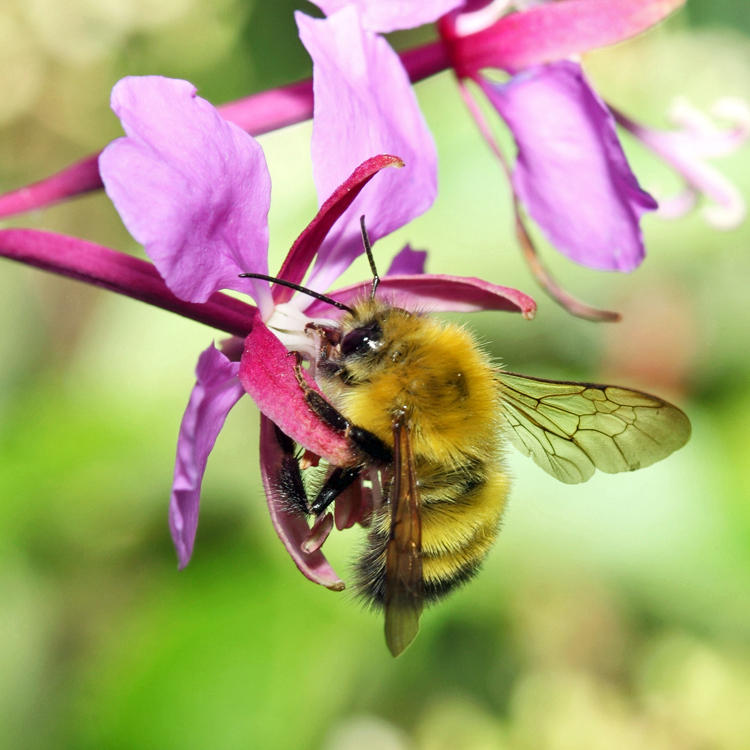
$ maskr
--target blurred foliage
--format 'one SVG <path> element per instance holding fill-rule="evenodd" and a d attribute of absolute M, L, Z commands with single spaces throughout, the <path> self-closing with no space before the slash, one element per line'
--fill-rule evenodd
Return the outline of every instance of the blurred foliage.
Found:
<path fill-rule="evenodd" d="M 686 9 L 690 19 L 698 26 L 735 26 L 746 32 L 750 32 L 750 17 L 742 0 L 690 0 Z"/>
<path fill-rule="evenodd" d="M 645 218 L 649 255 L 641 270 L 627 277 L 582 270 L 544 247 L 545 259 L 568 287 L 593 302 L 624 312 L 621 325 L 598 326 L 572 319 L 539 294 L 539 313 L 533 324 L 512 316 L 481 314 L 470 319 L 493 352 L 513 369 L 543 376 L 614 380 L 660 392 L 686 406 L 695 432 L 688 447 L 664 463 L 633 475 L 596 477 L 584 486 L 562 487 L 517 456 L 509 457 L 515 485 L 501 538 L 479 579 L 425 616 L 419 639 L 397 662 L 385 651 L 381 622 L 347 596 L 318 589 L 296 573 L 269 525 L 257 471 L 257 415 L 249 400 L 233 411 L 210 459 L 194 561 L 178 575 L 165 520 L 176 432 L 192 382 L 195 360 L 214 332 L 158 310 L 5 262 L 0 273 L 0 597 L 0 746 L 18 748 L 319 748 L 576 750 L 746 748 L 750 729 L 750 467 L 747 458 L 750 412 L 747 285 L 749 225 L 724 234 L 707 227 L 698 213 L 677 222 Z M 118 136 L 119 126 L 107 108 L 109 89 L 124 74 L 160 73 L 192 79 L 216 103 L 307 75 L 310 65 L 296 39 L 292 10 L 305 3 L 178 0 L 101 1 L 6 0 L 0 12 L 0 127 L 0 189 L 9 189 L 49 173 Z M 511 237 L 507 190 L 446 74 L 419 85 L 418 93 L 440 149 L 441 193 L 435 208 L 376 248 L 385 260 L 406 241 L 430 250 L 430 270 L 484 277 L 536 293 Z M 670 99 L 679 93 L 705 108 L 720 94 L 746 96 L 750 90 L 748 19 L 744 2 L 691 0 L 686 10 L 642 38 L 589 56 L 586 67 L 604 96 L 643 122 L 661 126 Z M 315 210 L 308 155 L 310 127 L 308 122 L 262 138 L 275 184 L 270 231 L 275 264 Z M 101 193 L 11 222 L 71 233 L 139 254 Z M 675 189 L 671 175 L 630 141 L 625 143 L 643 185 L 659 194 Z M 358 547 L 357 531 L 330 539 L 331 559 L 344 572 Z M 746 149 L 719 166 L 750 195 L 750 151 Z M 350 278 L 367 273 L 359 263 Z"/>

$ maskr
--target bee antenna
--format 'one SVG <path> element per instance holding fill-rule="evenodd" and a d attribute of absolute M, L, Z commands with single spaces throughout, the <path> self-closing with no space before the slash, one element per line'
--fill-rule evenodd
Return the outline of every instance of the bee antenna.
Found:
<path fill-rule="evenodd" d="M 370 299 L 373 300 L 375 296 L 375 293 L 380 283 L 380 278 L 378 274 L 365 224 L 365 217 L 363 214 L 360 218 L 361 231 L 363 243 L 373 277 Z"/>
<path fill-rule="evenodd" d="M 352 308 L 332 298 L 292 282 L 288 281 L 264 274 L 248 272 L 238 275 L 242 278 L 254 278 L 264 280 L 284 286 L 300 292 L 324 302 L 353 315 L 354 311 Z"/>

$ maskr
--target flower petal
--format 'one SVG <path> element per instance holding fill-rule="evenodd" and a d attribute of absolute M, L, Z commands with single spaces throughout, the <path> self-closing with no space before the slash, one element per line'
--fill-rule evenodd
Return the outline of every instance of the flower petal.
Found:
<path fill-rule="evenodd" d="M 481 80 L 483 89 L 512 131 L 518 148 L 518 156 L 513 175 L 513 186 L 519 198 L 556 248 L 578 263 L 597 269 L 629 271 L 637 267 L 645 255 L 638 219 L 644 212 L 658 207 L 653 198 L 641 189 L 618 141 L 612 115 L 586 81 L 578 64 L 566 60 L 528 70 L 502 85 Z"/>
<path fill-rule="evenodd" d="M 218 289 L 229 288 L 251 294 L 262 308 L 270 307 L 270 295 L 266 282 L 237 278 L 239 273 L 250 271 L 267 274 L 267 215 L 270 203 L 270 178 L 260 144 L 236 126 L 223 120 L 213 106 L 196 95 L 194 85 L 184 81 L 153 76 L 124 78 L 112 91 L 112 108 L 121 120 L 127 136 L 111 143 L 100 155 L 99 164 L 106 191 L 133 237 L 142 244 L 173 292 L 182 299 L 202 302 Z"/>
<path fill-rule="evenodd" d="M 310 535 L 310 529 L 304 517 L 290 511 L 284 498 L 280 496 L 278 479 L 283 461 L 288 458 L 278 439 L 277 428 L 269 418 L 261 413 L 260 449 L 261 473 L 272 523 L 279 537 L 298 568 L 308 579 L 334 590 L 344 589 L 344 584 L 318 549 L 308 554 L 302 551 L 302 546 Z"/>
<path fill-rule="evenodd" d="M 516 237 L 523 256 L 532 274 L 550 296 L 570 313 L 587 319 L 601 321 L 613 321 L 619 319 L 619 315 L 613 312 L 593 307 L 579 300 L 564 290 L 555 280 L 542 261 L 536 249 L 535 244 L 526 227 L 526 222 L 520 206 L 520 202 L 516 193 L 512 191 L 512 205 Z M 478 105 L 464 81 L 458 80 L 459 91 L 482 136 L 500 164 L 502 170 L 510 183 L 512 179 L 512 173 L 508 162 L 483 111 Z"/>
<path fill-rule="evenodd" d="M 407 244 L 393 259 L 390 266 L 386 272 L 385 276 L 402 275 L 417 275 L 424 274 L 424 270 L 427 257 L 427 251 L 420 251 L 414 250 Z"/>
<path fill-rule="evenodd" d="M 382 169 L 389 166 L 403 167 L 403 162 L 397 157 L 384 154 L 367 159 L 355 169 L 341 185 L 337 187 L 320 208 L 317 214 L 295 241 L 286 257 L 277 278 L 299 284 L 303 279 L 321 245 L 334 223 L 352 203 L 366 184 Z M 272 291 L 274 301 L 277 305 L 288 301 L 294 292 L 288 287 L 276 285 Z"/>
<path fill-rule="evenodd" d="M 473 312 L 485 310 L 520 312 L 526 318 L 533 318 L 537 306 L 532 298 L 517 290 L 492 284 L 477 278 L 432 274 L 389 276 L 382 278 L 376 296 L 388 300 L 397 307 L 422 312 Z M 369 294 L 371 282 L 367 281 L 330 292 L 329 296 L 346 304 L 361 300 Z M 325 302 L 315 301 L 305 311 L 309 317 L 323 316 L 336 317 L 335 312 Z"/>
<path fill-rule="evenodd" d="M 560 59 L 621 41 L 642 32 L 663 19 L 683 4 L 686 0 L 562 0 L 536 5 L 524 11 L 508 14 L 486 29 L 463 36 L 457 33 L 458 15 L 452 14 L 441 23 L 441 32 L 449 46 L 457 74 L 461 77 L 471 77 L 484 68 L 498 68 L 514 72 L 526 67 Z"/>
<path fill-rule="evenodd" d="M 332 193 L 357 164 L 374 154 L 387 153 L 398 155 L 407 164 L 403 171 L 385 173 L 357 198 L 326 239 L 319 253 L 309 284 L 317 290 L 326 289 L 363 251 L 358 216 L 365 214 L 370 237 L 373 241 L 395 230 L 426 210 L 433 203 L 437 189 L 437 157 L 433 140 L 422 115 L 407 75 L 397 55 L 383 38 L 362 29 L 355 7 L 346 7 L 326 20 L 315 20 L 300 13 L 296 14 L 301 40 L 312 57 L 315 101 L 312 148 L 315 184 L 320 202 Z"/>
<path fill-rule="evenodd" d="M 322 422 L 307 404 L 294 370 L 294 357 L 271 331 L 258 317 L 245 341 L 245 346 L 240 365 L 239 378 L 242 385 L 264 414 L 272 420 L 283 432 L 305 448 L 337 465 L 352 463 L 354 458 L 347 440 Z M 311 377 L 303 370 L 306 382 L 311 389 L 320 392 Z"/>
<path fill-rule="evenodd" d="M 363 28 L 370 31 L 387 33 L 399 29 L 410 29 L 436 20 L 441 16 L 463 4 L 464 0 L 420 0 L 420 2 L 411 2 L 407 0 L 311 0 L 328 16 L 348 5 L 356 6 L 361 15 Z"/>
<path fill-rule="evenodd" d="M 336 499 L 334 513 L 335 525 L 338 530 L 343 530 L 351 527 L 356 523 L 368 520 L 369 515 L 372 510 L 372 490 L 363 486 L 361 477 L 342 492 Z"/>
<path fill-rule="evenodd" d="M 173 485 L 169 509 L 169 524 L 181 569 L 188 563 L 192 554 L 198 520 L 200 491 L 207 460 L 228 413 L 244 392 L 238 379 L 239 363 L 231 361 L 212 344 L 199 358 L 196 370 L 197 379 L 184 414 L 179 433 Z"/>

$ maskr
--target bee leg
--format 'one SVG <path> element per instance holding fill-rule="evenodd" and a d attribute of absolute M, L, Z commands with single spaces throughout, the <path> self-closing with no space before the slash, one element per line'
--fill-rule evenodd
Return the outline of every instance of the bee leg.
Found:
<path fill-rule="evenodd" d="M 361 466 L 347 468 L 341 467 L 337 467 L 328 478 L 316 497 L 311 506 L 311 511 L 316 515 L 320 514 L 335 500 L 337 496 L 351 485 L 359 476 L 362 470 Z"/>
<path fill-rule="evenodd" d="M 311 512 L 300 470 L 299 461 L 295 453 L 295 442 L 274 425 L 276 438 L 283 454 L 274 483 L 278 493 L 289 510 L 295 513 L 307 516 Z"/>
<path fill-rule="evenodd" d="M 315 363 L 315 369 L 322 367 L 330 371 L 332 364 L 330 358 L 332 349 L 339 344 L 341 337 L 340 331 L 336 328 L 312 322 L 305 325 L 305 333 L 316 336 L 318 343 L 318 347 L 317 359 Z M 334 367 L 334 372 L 338 369 Z"/>
<path fill-rule="evenodd" d="M 341 337 L 340 329 L 312 322 L 306 324 L 305 329 L 305 333 L 312 333 L 318 335 L 326 348 L 326 351 L 331 347 L 339 344 Z"/>
<path fill-rule="evenodd" d="M 349 427 L 346 435 L 356 446 L 359 449 L 373 459 L 381 463 L 386 464 L 391 463 L 393 456 L 391 449 L 378 437 L 374 433 L 352 424 L 348 423 Z"/>
<path fill-rule="evenodd" d="M 373 433 L 353 424 L 348 420 L 318 392 L 311 388 L 303 376 L 301 362 L 301 357 L 296 354 L 295 374 L 310 409 L 325 423 L 334 430 L 341 433 L 354 444 L 354 446 L 371 458 L 381 463 L 390 463 L 392 459 L 392 452 L 388 445 Z"/>

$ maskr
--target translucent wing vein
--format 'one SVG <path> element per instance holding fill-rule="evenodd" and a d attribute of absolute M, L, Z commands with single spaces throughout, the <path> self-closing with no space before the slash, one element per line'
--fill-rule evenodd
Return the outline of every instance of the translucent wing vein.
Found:
<path fill-rule="evenodd" d="M 596 469 L 611 473 L 635 470 L 661 460 L 685 444 L 690 436 L 690 422 L 680 409 L 657 397 L 637 391 L 614 386 L 583 383 L 548 381 L 500 371 L 497 378 L 507 436 L 514 446 L 559 480 L 568 483 L 583 482 L 590 478 Z"/>

